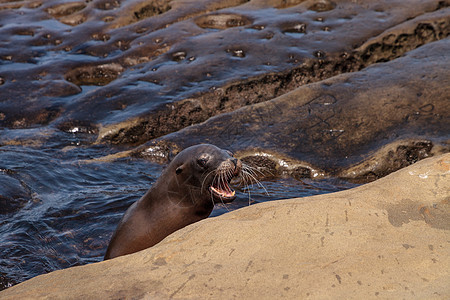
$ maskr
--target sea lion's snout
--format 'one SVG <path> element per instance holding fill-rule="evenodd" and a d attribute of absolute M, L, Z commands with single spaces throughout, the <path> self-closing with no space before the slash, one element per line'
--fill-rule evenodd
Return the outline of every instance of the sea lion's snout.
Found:
<path fill-rule="evenodd" d="M 242 162 L 238 159 L 232 157 L 225 160 L 221 163 L 217 169 L 212 183 L 210 187 L 210 192 L 211 190 L 213 196 L 218 202 L 227 203 L 232 201 L 236 198 L 236 194 L 234 190 L 230 186 L 230 182 L 232 178 L 238 176 L 242 169 Z"/>
<path fill-rule="evenodd" d="M 242 163 L 239 159 L 235 158 L 233 158 L 232 161 L 234 165 L 234 171 L 233 173 L 234 177 L 239 176 L 242 169 Z"/>

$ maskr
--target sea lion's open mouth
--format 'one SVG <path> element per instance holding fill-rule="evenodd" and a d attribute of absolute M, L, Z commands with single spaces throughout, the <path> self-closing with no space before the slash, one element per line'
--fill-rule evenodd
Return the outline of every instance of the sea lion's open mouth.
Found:
<path fill-rule="evenodd" d="M 210 185 L 210 190 L 214 198 L 218 199 L 219 200 L 224 203 L 230 202 L 234 200 L 236 197 L 235 192 L 229 185 L 229 183 L 233 177 L 233 175 L 228 178 L 227 177 L 223 175 L 218 175 L 214 180 L 211 186 Z"/>

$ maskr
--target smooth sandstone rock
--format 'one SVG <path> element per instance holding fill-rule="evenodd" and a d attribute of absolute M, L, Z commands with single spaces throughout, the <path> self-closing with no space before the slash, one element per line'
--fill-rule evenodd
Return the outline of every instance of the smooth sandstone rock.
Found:
<path fill-rule="evenodd" d="M 353 189 L 332 194 L 262 203 L 193 224 L 171 235 L 155 247 L 130 255 L 99 263 L 67 269 L 40 276 L 0 292 L 1 299 L 74 298 L 81 299 L 156 298 L 195 299 L 201 298 L 228 299 L 321 298 L 397 298 L 444 299 L 450 297 L 450 252 L 449 248 L 450 210 L 450 153 L 440 156 L 426 159 L 369 184 Z"/>

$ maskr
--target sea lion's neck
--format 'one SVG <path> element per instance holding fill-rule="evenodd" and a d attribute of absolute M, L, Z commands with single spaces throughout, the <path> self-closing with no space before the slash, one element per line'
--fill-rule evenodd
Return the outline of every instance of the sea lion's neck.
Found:
<path fill-rule="evenodd" d="M 199 187 L 189 185 L 185 183 L 181 185 L 173 179 L 165 180 L 163 178 L 159 178 L 150 189 L 139 201 L 140 206 L 145 207 L 145 210 L 150 216 L 155 213 L 159 215 L 161 211 L 170 211 L 170 216 L 178 215 L 177 219 L 186 219 L 181 216 L 191 216 L 188 218 L 193 218 L 195 222 L 201 219 L 208 217 L 212 211 L 214 206 L 212 199 L 209 199 L 210 195 L 204 191 L 203 194 Z"/>
<path fill-rule="evenodd" d="M 145 228 L 141 227 L 142 233 L 134 239 L 140 240 L 139 247 L 136 251 L 150 247 L 158 243 L 172 233 L 186 226 L 201 220 L 209 216 L 213 208 L 213 204 L 209 207 L 203 207 L 199 205 L 189 205 L 185 202 L 178 201 L 180 195 L 171 195 L 164 190 L 164 186 L 156 184 L 141 198 L 136 202 L 136 214 L 135 219 L 146 220 L 138 222 L 142 226 L 144 224 Z M 142 239 L 143 235 L 147 239 Z"/>

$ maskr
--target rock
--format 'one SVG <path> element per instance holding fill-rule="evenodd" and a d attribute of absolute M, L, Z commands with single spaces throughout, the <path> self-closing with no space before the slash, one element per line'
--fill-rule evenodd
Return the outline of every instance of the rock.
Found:
<path fill-rule="evenodd" d="M 448 143 L 450 123 L 450 78 L 449 74 L 450 64 L 450 39 L 439 40 L 409 52 L 405 56 L 386 63 L 375 64 L 361 71 L 339 75 L 319 82 L 306 85 L 272 100 L 244 107 L 238 110 L 211 118 L 205 122 L 194 125 L 152 141 L 136 149 L 137 155 L 146 157 L 152 148 L 182 149 L 198 143 L 209 143 L 232 150 L 239 158 L 262 156 L 275 162 L 276 167 L 269 170 L 275 174 L 280 170 L 291 175 L 297 167 L 308 167 L 313 177 L 321 175 L 343 177 L 365 182 L 379 178 L 428 156 L 449 151 Z"/>
<path fill-rule="evenodd" d="M 307 298 L 319 299 L 330 298 L 362 299 L 373 298 L 443 299 L 450 297 L 450 260 L 448 243 L 450 226 L 450 153 L 440 156 L 426 159 L 374 182 L 349 190 L 332 194 L 262 203 L 193 224 L 171 235 L 154 247 L 134 254 L 103 262 L 62 270 L 39 276 L 0 292 L 1 299 L 77 299 L 106 298 L 111 299 L 128 298 L 223 299 L 238 298 L 242 299 Z"/>
<path fill-rule="evenodd" d="M 98 134 L 98 141 L 119 144 L 141 144 L 149 140 L 206 120 L 212 116 L 252 104 L 269 100 L 293 90 L 302 85 L 322 80 L 343 73 L 356 71 L 376 62 L 392 60 L 417 47 L 447 37 L 449 33 L 450 11 L 447 0 L 410 0 L 409 6 L 400 1 L 379 0 L 291 1 L 279 0 L 263 1 L 229 0 L 175 1 L 120 1 L 108 0 L 80 1 L 47 1 L 27 0 L 0 4 L 0 58 L 0 126 L 18 129 L 50 126 L 68 132 L 78 128 Z"/>

